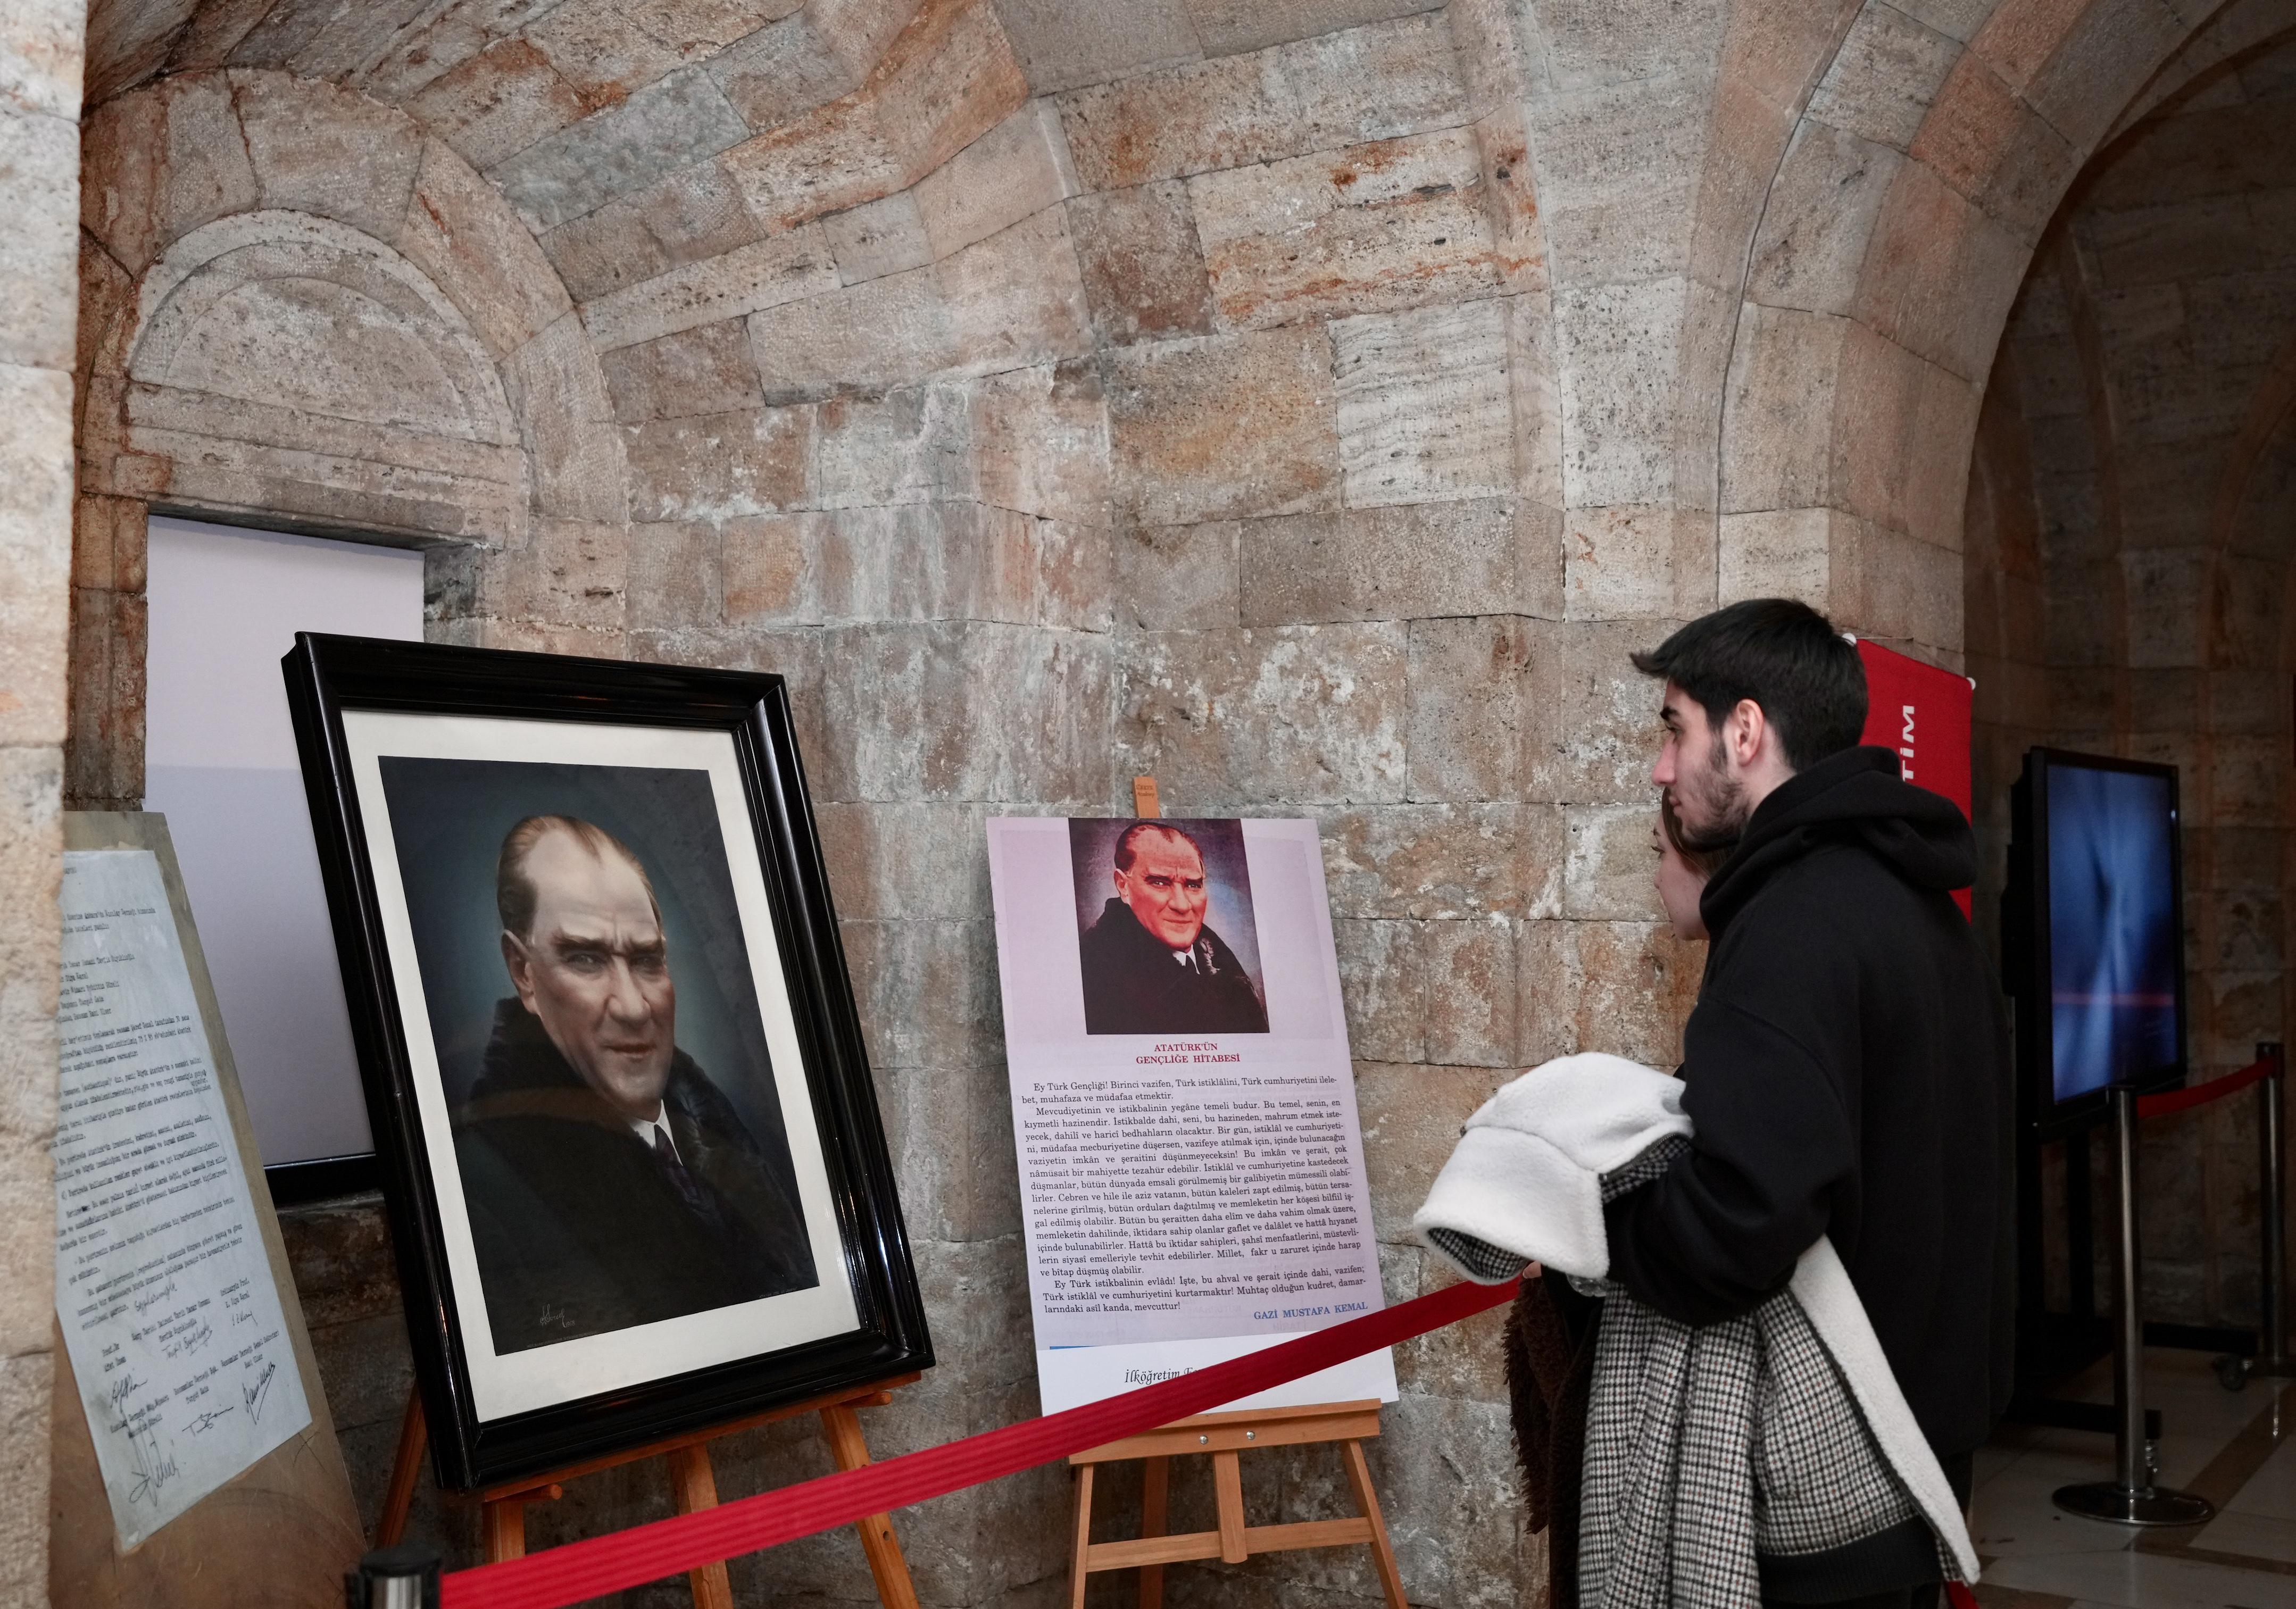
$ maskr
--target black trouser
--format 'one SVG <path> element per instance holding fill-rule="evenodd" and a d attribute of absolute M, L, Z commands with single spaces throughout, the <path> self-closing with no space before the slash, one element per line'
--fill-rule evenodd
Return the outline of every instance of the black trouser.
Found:
<path fill-rule="evenodd" d="M 1934 1572 L 1933 1541 L 1925 1522 L 1908 1521 L 1888 1531 L 1827 1554 L 1799 1556 L 1791 1570 L 1778 1567 L 1782 1562 L 1763 1559 L 1764 1609 L 1936 1609 L 1943 1594 L 1936 1579 L 1846 1597 L 1825 1597 L 1822 1593 L 1878 1580 L 1901 1581 Z M 1973 1484 L 1973 1455 L 1964 1454 L 1939 1460 L 1958 1506 L 1966 1513 Z"/>
<path fill-rule="evenodd" d="M 1931 1582 L 1821 1605 L 1783 1605 L 1768 1599 L 1764 1600 L 1765 1609 L 1937 1609 L 1940 1596 L 1939 1583 Z"/>

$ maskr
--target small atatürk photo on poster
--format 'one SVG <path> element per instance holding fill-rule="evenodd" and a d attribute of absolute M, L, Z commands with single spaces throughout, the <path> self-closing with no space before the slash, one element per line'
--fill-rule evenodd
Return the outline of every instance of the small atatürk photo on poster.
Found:
<path fill-rule="evenodd" d="M 494 1349 L 502 1354 L 805 1290 L 818 1281 L 709 777 L 703 770 L 387 756 L 379 759 Z"/>
<path fill-rule="evenodd" d="M 1265 1034 L 1269 1029 L 1263 972 L 1242 822 L 1235 819 L 1070 819 L 1068 824 L 1075 887 L 1086 1032 L 1094 1035 Z"/>

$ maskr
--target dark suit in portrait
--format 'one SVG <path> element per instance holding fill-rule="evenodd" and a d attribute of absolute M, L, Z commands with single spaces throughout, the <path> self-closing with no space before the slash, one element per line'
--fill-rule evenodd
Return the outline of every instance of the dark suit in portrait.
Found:
<path fill-rule="evenodd" d="M 787 1157 L 768 1158 L 721 1093 L 685 1051 L 675 1051 L 660 1109 L 676 1157 L 657 1152 L 569 1064 L 536 1018 L 515 997 L 500 1002 L 480 1074 L 454 1123 L 456 1152 L 495 1348 L 502 1354 L 812 1287 L 819 1282 Z"/>
<path fill-rule="evenodd" d="M 1080 943 L 1086 1032 L 1095 1034 L 1265 1033 L 1268 1027 L 1266 1009 L 1253 981 L 1228 945 L 1207 924 L 1185 953 L 1171 949 L 1145 928 L 1123 899 L 1111 897 Z"/>

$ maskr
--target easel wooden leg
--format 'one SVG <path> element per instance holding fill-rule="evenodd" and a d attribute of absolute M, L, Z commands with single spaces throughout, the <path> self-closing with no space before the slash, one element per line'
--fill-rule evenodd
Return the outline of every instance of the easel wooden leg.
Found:
<path fill-rule="evenodd" d="M 1221 1559 L 1228 1563 L 1242 1563 L 1249 1557 L 1242 1496 L 1239 1452 L 1232 1450 L 1216 1450 L 1211 1454 Z"/>
<path fill-rule="evenodd" d="M 1087 1464 L 1077 1466 L 1076 1503 L 1071 1571 L 1070 1609 L 1083 1609 L 1087 1584 L 1095 1466 Z"/>
<path fill-rule="evenodd" d="M 1116 1570 L 1138 1570 L 1140 1609 L 1162 1609 L 1163 1569 L 1169 1564 L 1216 1558 L 1233 1564 L 1261 1554 L 1362 1544 L 1371 1547 L 1388 1609 L 1407 1609 L 1403 1587 L 1360 1443 L 1380 1434 L 1380 1403 L 1365 1400 L 1200 1415 L 1073 1455 L 1078 1497 L 1071 1563 L 1070 1609 L 1083 1609 L 1089 1574 Z M 1241 1454 L 1247 1450 L 1327 1444 L 1340 1448 L 1359 1514 L 1344 1518 L 1253 1526 L 1246 1523 L 1241 1474 Z M 1143 1462 L 1140 1527 L 1137 1539 L 1092 1543 L 1091 1504 L 1097 1465 L 1136 1458 Z M 1175 1457 L 1209 1455 L 1212 1467 L 1218 1529 L 1171 1535 L 1168 1517 L 1169 1465 Z"/>
<path fill-rule="evenodd" d="M 486 1561 L 490 1564 L 525 1556 L 524 1493 L 486 1502 L 482 1510 L 483 1541 Z"/>
<path fill-rule="evenodd" d="M 373 1546 L 379 1549 L 395 1546 L 403 1536 L 422 1463 L 427 1449 L 427 1425 L 418 1391 L 409 1390 L 391 1475 L 377 1525 Z"/>
<path fill-rule="evenodd" d="M 878 1514 L 866 1516 L 856 1525 L 884 1609 L 920 1609 L 914 1586 L 888 1515 Z M 862 1468 L 871 1462 L 853 1403 L 832 1404 L 819 1410 L 833 1459 L 840 1472 Z"/>
<path fill-rule="evenodd" d="M 681 1515 L 716 1507 L 718 1503 L 713 1469 L 706 1442 L 672 1449 L 667 1456 L 671 1474 L 676 1510 Z M 727 1564 L 722 1560 L 689 1572 L 689 1587 L 695 1609 L 734 1609 Z"/>
<path fill-rule="evenodd" d="M 549 1474 L 480 1490 L 482 1542 L 487 1563 L 524 1557 L 526 1547 L 525 1507 L 562 1497 L 564 1480 L 657 1456 L 668 1458 L 676 1509 L 681 1515 L 716 1507 L 719 1502 L 708 1443 L 726 1434 L 818 1410 L 833 1459 L 841 1472 L 861 1468 L 871 1462 L 856 1411 L 858 1407 L 890 1402 L 891 1388 L 912 1383 L 920 1376 L 911 1372 L 867 1387 L 823 1395 L 693 1436 L 674 1438 L 569 1465 Z M 416 1479 L 427 1448 L 427 1425 L 418 1395 L 410 1394 L 377 1531 L 376 1547 L 391 1546 L 403 1536 Z M 918 1597 L 888 1515 L 880 1513 L 857 1525 L 884 1609 L 919 1609 Z M 695 1609 L 733 1609 L 728 1567 L 722 1561 L 688 1573 Z"/>
<path fill-rule="evenodd" d="M 1395 1555 L 1385 1527 L 1360 1441 L 1350 1440 L 1342 1443 L 1342 1451 L 1351 1488 L 1359 1509 L 1370 1526 L 1369 1545 L 1390 1609 L 1406 1609 L 1406 1602 Z"/>
<path fill-rule="evenodd" d="M 1165 1535 L 1167 1525 L 1167 1506 L 1169 1458 L 1165 1457 L 1151 1457 L 1143 1460 L 1142 1508 L 1140 1535 L 1144 1538 Z M 1141 1567 L 1139 1581 L 1139 1609 L 1161 1609 L 1163 1566 L 1158 1564 Z"/>
<path fill-rule="evenodd" d="M 484 1500 L 482 1509 L 482 1541 L 488 1564 L 525 1556 L 526 1550 L 525 1507 L 534 1503 L 556 1500 L 564 1495 L 562 1484 L 551 1482 L 511 1491 Z"/>

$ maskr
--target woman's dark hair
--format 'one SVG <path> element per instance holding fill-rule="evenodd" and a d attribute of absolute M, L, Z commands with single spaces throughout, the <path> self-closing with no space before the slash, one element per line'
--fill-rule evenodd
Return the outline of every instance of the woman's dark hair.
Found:
<path fill-rule="evenodd" d="M 1702 707 L 1710 721 L 1719 727 L 1741 701 L 1751 699 L 1778 730 L 1787 762 L 1798 772 L 1860 742 L 1867 710 L 1866 680 L 1856 649 L 1817 612 L 1792 599 L 1757 599 L 1729 605 L 1683 626 L 1655 649 L 1631 655 L 1636 669 L 1675 684 Z"/>
<path fill-rule="evenodd" d="M 1716 845 L 1694 847 L 1689 840 L 1670 793 L 1662 790 L 1660 796 L 1660 810 L 1661 831 L 1666 842 L 1702 879 L 1710 880 L 1736 848 L 1735 839 Z"/>

